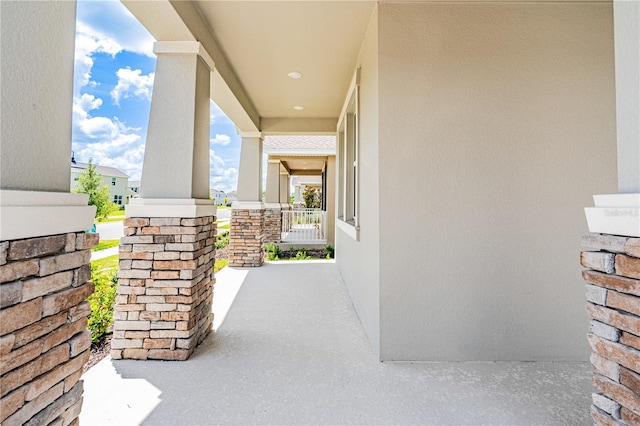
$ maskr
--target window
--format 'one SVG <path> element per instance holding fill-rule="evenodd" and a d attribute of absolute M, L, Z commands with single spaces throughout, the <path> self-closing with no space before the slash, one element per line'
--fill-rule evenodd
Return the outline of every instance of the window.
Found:
<path fill-rule="evenodd" d="M 114 200 L 113 202 L 119 205 L 122 205 L 122 195 L 114 195 Z"/>
<path fill-rule="evenodd" d="M 359 89 L 359 69 L 358 69 L 351 85 L 344 108 L 338 123 L 337 153 L 338 157 L 338 204 L 337 217 L 348 226 L 340 225 L 338 226 L 356 239 L 359 226 L 358 214 L 359 210 L 359 178 L 358 171 L 359 143 L 359 101 L 358 97 Z"/>
<path fill-rule="evenodd" d="M 114 176 L 111 181 L 112 186 L 115 186 L 116 184 L 116 179 Z"/>

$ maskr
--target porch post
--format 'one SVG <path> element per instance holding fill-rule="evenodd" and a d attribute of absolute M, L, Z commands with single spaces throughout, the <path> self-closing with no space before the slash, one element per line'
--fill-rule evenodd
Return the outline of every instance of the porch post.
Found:
<path fill-rule="evenodd" d="M 264 215 L 265 207 L 262 201 L 262 135 L 259 131 L 251 133 L 242 133 L 242 142 L 238 181 L 238 200 L 232 204 L 232 212 L 230 232 L 229 257 L 229 265 L 237 267 L 257 267 L 263 264 L 264 256 L 263 252 L 264 238 Z"/>
<path fill-rule="evenodd" d="M 280 160 L 274 159 L 269 159 L 267 163 L 267 178 L 265 194 L 264 232 L 264 238 L 265 242 L 279 242 L 281 237 L 281 229 L 282 219 L 280 201 L 280 176 L 281 164 Z"/>
<path fill-rule="evenodd" d="M 83 232 L 92 226 L 96 208 L 87 206 L 88 196 L 70 193 L 70 167 L 75 19 L 76 3 L 70 2 L 2 2 L 1 97 L 2 122 L 1 133 L 2 149 L 0 173 L 0 376 L 0 424 L 25 424 L 76 423 L 82 405 L 83 385 L 81 378 L 83 366 L 89 359 L 90 333 L 86 330 L 89 305 L 85 300 L 94 290 L 90 277 L 90 248 L 98 244 L 98 235 Z"/>
<path fill-rule="evenodd" d="M 285 209 L 289 209 L 290 203 L 290 175 L 285 172 L 281 172 L 280 177 L 280 200 L 281 208 Z"/>
<path fill-rule="evenodd" d="M 212 311 L 216 205 L 209 197 L 209 116 L 210 74 L 213 69 L 213 61 L 198 42 L 157 42 L 154 47 L 157 62 L 141 185 L 141 198 L 132 199 L 126 208 L 125 233 L 120 246 L 120 268 L 111 356 L 115 359 L 141 359 L 186 360 L 212 329 Z"/>
<path fill-rule="evenodd" d="M 640 366 L 638 354 L 640 348 L 640 249 L 640 2 L 614 0 L 614 11 L 618 172 L 618 194 L 604 195 L 594 195 L 595 207 L 585 208 L 590 233 L 583 238 L 583 246 L 596 251 L 582 251 L 581 256 L 581 265 L 588 269 L 582 272 L 586 283 L 587 309 L 591 322 L 588 338 L 592 350 L 591 361 L 595 370 L 593 380 L 597 390 L 593 395 L 592 416 L 596 424 L 640 424 L 640 407 L 637 396 L 640 391 Z"/>

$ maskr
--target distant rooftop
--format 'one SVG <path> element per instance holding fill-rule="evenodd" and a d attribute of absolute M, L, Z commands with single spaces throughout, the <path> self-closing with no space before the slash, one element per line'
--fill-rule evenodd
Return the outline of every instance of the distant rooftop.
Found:
<path fill-rule="evenodd" d="M 116 168 L 112 167 L 97 165 L 96 163 L 96 172 L 104 176 L 129 178 L 126 174 Z M 88 167 L 88 163 L 75 162 L 77 163 L 71 163 L 71 168 L 80 171 L 84 170 Z"/>
<path fill-rule="evenodd" d="M 298 136 L 265 136 L 263 143 L 264 150 L 269 151 L 273 150 L 282 151 L 312 151 L 316 150 L 325 151 L 330 151 L 335 152 L 336 142 L 335 136 L 322 136 L 300 135 Z"/>

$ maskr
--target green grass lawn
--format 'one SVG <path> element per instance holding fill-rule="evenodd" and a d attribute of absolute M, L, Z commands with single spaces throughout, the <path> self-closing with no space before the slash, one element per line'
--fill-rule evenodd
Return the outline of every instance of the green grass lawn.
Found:
<path fill-rule="evenodd" d="M 104 272 L 112 270 L 119 270 L 119 255 L 114 255 L 108 257 L 96 260 L 91 261 L 92 268 L 99 272 Z"/>
<path fill-rule="evenodd" d="M 107 240 L 100 240 L 99 244 L 95 247 L 90 250 L 92 251 L 98 251 L 118 246 L 119 246 L 120 239 L 111 239 Z"/>
<path fill-rule="evenodd" d="M 226 223 L 226 224 L 219 225 L 218 224 L 217 229 L 230 229 L 230 223 Z"/>
<path fill-rule="evenodd" d="M 100 223 L 112 222 L 123 221 L 125 217 L 125 211 L 124 209 L 122 210 L 118 210 L 116 211 L 111 215 L 104 219 L 99 220 L 95 220 L 95 224 Z"/>

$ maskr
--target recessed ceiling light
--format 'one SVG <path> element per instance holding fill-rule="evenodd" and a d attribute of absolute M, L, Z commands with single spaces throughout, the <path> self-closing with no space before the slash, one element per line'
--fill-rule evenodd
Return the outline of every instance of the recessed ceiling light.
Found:
<path fill-rule="evenodd" d="M 302 73 L 298 72 L 290 72 L 287 76 L 293 79 L 300 79 L 302 77 Z"/>
<path fill-rule="evenodd" d="M 299 105 L 297 105 L 292 108 L 295 110 L 300 111 L 304 110 L 304 107 Z"/>

